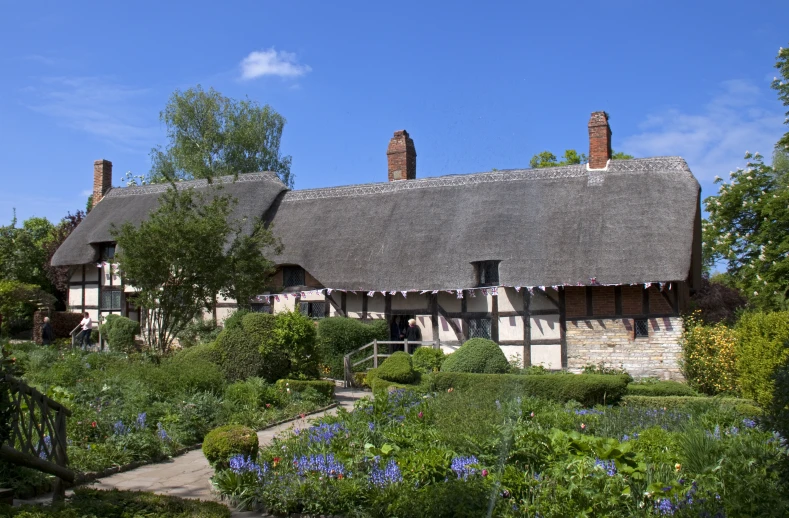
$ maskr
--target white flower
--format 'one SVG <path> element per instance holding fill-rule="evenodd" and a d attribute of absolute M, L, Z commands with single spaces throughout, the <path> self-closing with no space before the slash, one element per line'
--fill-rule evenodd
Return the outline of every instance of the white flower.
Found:
<path fill-rule="evenodd" d="M 754 291 L 753 294 L 754 296 L 758 296 L 758 292 L 756 291 Z"/>

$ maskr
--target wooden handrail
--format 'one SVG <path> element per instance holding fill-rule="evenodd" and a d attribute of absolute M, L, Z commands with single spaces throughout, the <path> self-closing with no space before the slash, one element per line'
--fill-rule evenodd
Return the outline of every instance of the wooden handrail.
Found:
<path fill-rule="evenodd" d="M 347 387 L 353 386 L 353 368 L 372 360 L 374 369 L 379 366 L 379 359 L 391 357 L 391 354 L 379 353 L 379 345 L 398 345 L 403 344 L 406 353 L 412 354 L 415 348 L 419 346 L 428 346 L 438 347 L 438 342 L 428 341 L 421 341 L 417 342 L 405 340 L 401 341 L 381 341 L 374 339 L 373 341 L 358 348 L 348 353 L 343 357 L 345 385 Z M 365 358 L 357 361 L 352 361 L 352 356 L 371 347 L 373 348 L 373 353 Z"/>

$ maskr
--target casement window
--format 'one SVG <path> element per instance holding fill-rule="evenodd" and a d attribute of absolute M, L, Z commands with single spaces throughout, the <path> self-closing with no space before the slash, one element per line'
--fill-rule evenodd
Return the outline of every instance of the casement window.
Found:
<path fill-rule="evenodd" d="M 489 261 L 482 261 L 475 263 L 478 281 L 478 286 L 497 286 L 499 282 L 499 277 L 498 266 L 500 261 L 496 260 L 491 260 Z"/>
<path fill-rule="evenodd" d="M 100 246 L 101 261 L 110 261 L 114 259 L 115 253 L 116 245 L 112 243 L 105 243 Z"/>
<path fill-rule="evenodd" d="M 634 338 L 647 338 L 649 335 L 649 326 L 648 319 L 634 319 Z"/>
<path fill-rule="evenodd" d="M 298 266 L 286 266 L 282 268 L 283 274 L 283 287 L 304 286 L 305 284 L 305 270 Z"/>
<path fill-rule="evenodd" d="M 259 303 L 252 303 L 250 307 L 252 312 L 264 313 L 273 314 L 273 307 L 271 304 Z"/>
<path fill-rule="evenodd" d="M 299 308 L 301 313 L 306 316 L 313 318 L 322 318 L 326 316 L 326 302 L 300 302 Z"/>
<path fill-rule="evenodd" d="M 468 328 L 468 338 L 480 338 L 491 339 L 491 318 L 474 318 L 467 320 Z"/>
<path fill-rule="evenodd" d="M 122 291 L 119 289 L 102 289 L 100 295 L 100 309 L 103 311 L 120 311 L 121 307 Z"/>

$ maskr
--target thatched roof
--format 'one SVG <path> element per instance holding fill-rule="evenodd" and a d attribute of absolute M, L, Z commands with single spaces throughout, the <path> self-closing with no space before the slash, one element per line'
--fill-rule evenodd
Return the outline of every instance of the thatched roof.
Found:
<path fill-rule="evenodd" d="M 289 191 L 278 197 L 283 188 L 257 181 L 232 188 L 248 218 L 267 215 L 285 247 L 275 262 L 302 266 L 327 288 L 360 290 L 457 289 L 475 286 L 474 261 L 499 260 L 500 285 L 532 286 L 590 283 L 590 277 L 605 285 L 686 280 L 690 276 L 693 251 L 697 247 L 696 219 L 699 208 L 699 186 L 683 159 L 675 157 L 611 161 L 608 170 L 589 170 L 583 165 L 531 170 L 512 170 L 330 188 Z M 118 223 L 124 218 L 138 222 L 152 207 L 144 196 L 129 196 L 121 205 L 117 188 L 97 206 L 57 253 L 58 264 L 78 264 L 96 259 L 84 246 L 109 239 L 107 219 Z"/>
<path fill-rule="evenodd" d="M 85 264 L 98 261 L 99 244 L 114 241 L 110 232 L 113 225 L 118 227 L 127 222 L 137 225 L 147 217 L 150 212 L 157 208 L 160 194 L 169 188 L 168 184 L 152 185 L 111 189 L 57 250 L 52 259 L 52 264 L 56 266 Z M 251 230 L 253 223 L 267 210 L 278 195 L 287 188 L 273 172 L 239 175 L 236 182 L 232 176 L 220 178 L 214 181 L 214 185 L 222 185 L 222 193 L 231 195 L 238 200 L 233 212 L 233 218 L 248 218 L 244 225 L 246 230 Z M 178 189 L 193 188 L 204 191 L 208 185 L 204 179 L 177 183 Z"/>

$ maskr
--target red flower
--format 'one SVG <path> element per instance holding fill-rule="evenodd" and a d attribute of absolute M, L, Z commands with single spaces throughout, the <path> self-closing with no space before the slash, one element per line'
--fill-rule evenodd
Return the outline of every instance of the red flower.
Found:
<path fill-rule="evenodd" d="M 96 421 L 92 421 L 91 425 L 94 429 L 97 425 Z"/>
<path fill-rule="evenodd" d="M 270 403 L 266 403 L 265 406 L 266 408 L 270 408 L 271 406 L 271 404 Z"/>
<path fill-rule="evenodd" d="M 421 410 L 418 414 L 418 418 L 420 419 L 423 418 L 423 413 Z"/>
<path fill-rule="evenodd" d="M 485 477 L 488 475 L 488 470 L 484 469 L 482 471 L 482 476 Z"/>

